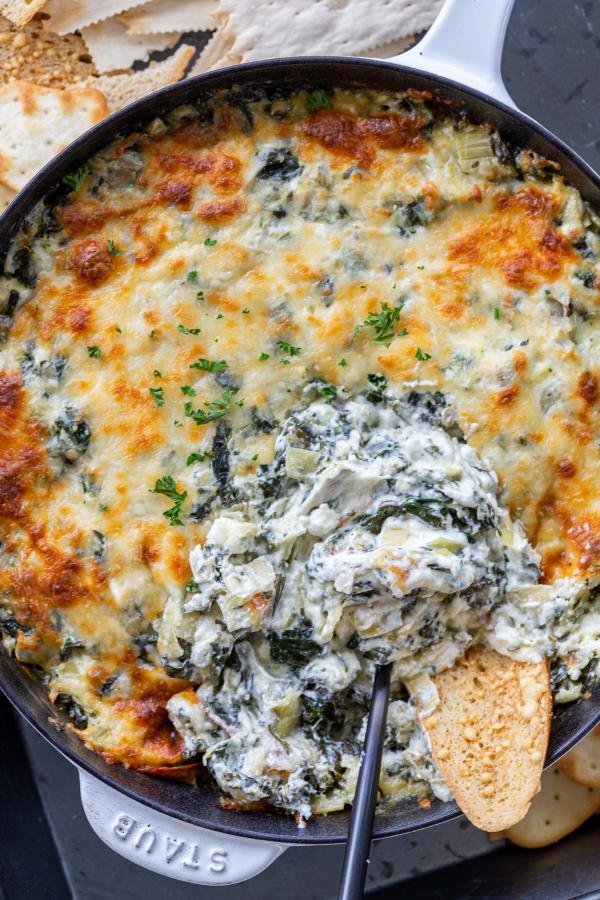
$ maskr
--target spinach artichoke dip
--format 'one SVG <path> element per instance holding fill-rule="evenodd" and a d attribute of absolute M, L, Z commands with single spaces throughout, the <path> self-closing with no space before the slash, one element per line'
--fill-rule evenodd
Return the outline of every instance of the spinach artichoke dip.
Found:
<path fill-rule="evenodd" d="M 436 705 L 434 677 L 478 642 L 521 660 L 549 659 L 555 703 L 580 699 L 594 682 L 600 645 L 600 426 L 599 335 L 600 221 L 551 163 L 508 144 L 492 129 L 454 116 L 427 94 L 350 89 L 266 89 L 215 93 L 124 135 L 64 179 L 36 208 L 6 252 L 0 278 L 0 628 L 7 651 L 42 674 L 51 700 L 86 744 L 111 761 L 175 777 L 206 769 L 230 804 L 240 808 L 278 807 L 303 821 L 352 802 L 375 664 L 393 661 L 394 671 L 380 786 L 383 798 L 450 799 L 419 724 L 415 704 Z"/>

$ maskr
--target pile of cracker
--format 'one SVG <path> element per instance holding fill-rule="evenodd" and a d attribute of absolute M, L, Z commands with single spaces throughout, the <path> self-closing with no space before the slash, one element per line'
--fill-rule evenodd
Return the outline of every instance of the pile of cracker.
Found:
<path fill-rule="evenodd" d="M 411 37 L 427 28 L 438 13 L 442 0 L 307 0 L 55 0 L 0 0 L 0 211 L 45 163 L 82 133 L 113 111 L 151 92 L 185 77 L 235 63 L 281 56 L 334 54 L 389 57 L 411 43 Z"/>

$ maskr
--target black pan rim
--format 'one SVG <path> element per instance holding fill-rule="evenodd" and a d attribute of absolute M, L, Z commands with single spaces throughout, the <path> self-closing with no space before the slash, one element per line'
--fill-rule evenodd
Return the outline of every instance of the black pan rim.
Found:
<path fill-rule="evenodd" d="M 52 187 L 77 164 L 83 162 L 113 139 L 124 129 L 185 102 L 185 96 L 220 87 L 271 81 L 279 74 L 291 74 L 296 82 L 301 81 L 297 76 L 306 73 L 306 82 L 320 83 L 340 81 L 335 72 L 350 71 L 359 83 L 361 74 L 368 73 L 374 80 L 400 75 L 433 90 L 452 95 L 453 104 L 473 102 L 500 115 L 508 126 L 517 125 L 525 135 L 533 136 L 552 149 L 592 186 L 600 205 L 600 176 L 566 143 L 526 114 L 461 83 L 394 62 L 339 56 L 316 57 L 306 56 L 257 61 L 216 70 L 168 86 L 114 113 L 80 137 L 46 165 L 21 191 L 0 217 L 0 256 L 27 216 Z M 332 833 L 318 833 L 318 828 L 292 829 L 290 819 L 276 814 L 229 814 L 226 821 L 214 821 L 210 814 L 194 816 L 167 803 L 147 796 L 125 781 L 142 778 L 157 781 L 153 777 L 119 767 L 123 780 L 113 776 L 104 760 L 83 746 L 73 748 L 49 718 L 43 717 L 28 704 L 18 681 L 24 677 L 14 660 L 0 659 L 0 671 L 5 663 L 15 669 L 15 677 L 8 680 L 0 674 L 0 688 L 23 717 L 64 756 L 78 767 L 120 793 L 173 818 L 226 834 L 291 845 L 332 844 L 345 842 L 345 829 L 333 829 Z M 444 822 L 461 815 L 455 803 L 434 802 L 430 810 L 418 812 L 415 800 L 415 815 L 404 822 L 380 824 L 376 818 L 373 837 L 380 838 L 403 834 Z M 578 702 L 593 705 L 583 720 L 549 754 L 545 766 L 553 764 L 600 721 L 600 688 L 598 684 L 591 699 Z M 347 823 L 347 813 L 333 815 Z"/>

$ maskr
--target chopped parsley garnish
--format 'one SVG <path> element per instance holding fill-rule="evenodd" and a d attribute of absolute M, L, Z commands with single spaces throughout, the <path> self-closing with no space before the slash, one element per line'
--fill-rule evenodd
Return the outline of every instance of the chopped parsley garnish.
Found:
<path fill-rule="evenodd" d="M 183 525 L 181 518 L 183 503 L 187 496 L 187 491 L 179 492 L 175 480 L 170 476 L 164 476 L 156 481 L 154 489 L 150 492 L 163 495 L 173 502 L 173 507 L 164 511 L 163 515 L 169 519 L 171 525 Z"/>
<path fill-rule="evenodd" d="M 348 363 L 346 358 L 341 358 L 338 364 L 338 365 L 342 367 L 346 367 L 348 364 Z"/>
<path fill-rule="evenodd" d="M 187 466 L 191 465 L 196 462 L 203 462 L 207 459 L 211 459 L 213 455 L 210 451 L 197 451 L 192 453 L 187 457 L 186 464 Z"/>
<path fill-rule="evenodd" d="M 117 256 L 121 254 L 121 249 L 115 244 L 113 240 L 109 239 L 107 242 L 107 247 L 108 251 L 111 256 Z"/>
<path fill-rule="evenodd" d="M 213 373 L 222 371 L 228 368 L 228 363 L 223 359 L 214 361 L 203 358 L 199 358 L 196 362 L 190 364 L 190 368 L 198 369 L 203 371 L 207 371 Z"/>
<path fill-rule="evenodd" d="M 99 358 L 101 355 L 101 351 L 99 347 L 94 345 L 95 346 L 88 346 L 87 348 L 88 356 L 92 358 Z"/>
<path fill-rule="evenodd" d="M 162 376 L 162 372 L 159 370 L 155 369 L 153 372 L 154 377 L 159 378 L 163 377 Z"/>
<path fill-rule="evenodd" d="M 202 301 L 205 299 L 204 295 L 204 291 L 200 290 L 196 293 L 196 298 L 197 300 Z"/>
<path fill-rule="evenodd" d="M 494 308 L 494 319 L 498 321 L 501 317 L 501 313 L 499 308 L 495 307 L 497 308 Z"/>
<path fill-rule="evenodd" d="M 162 407 L 164 404 L 164 396 L 163 387 L 157 388 L 149 388 L 149 392 L 158 407 Z"/>
<path fill-rule="evenodd" d="M 185 587 L 185 591 L 191 593 L 196 592 L 199 590 L 199 586 L 195 580 L 190 580 L 186 585 Z"/>
<path fill-rule="evenodd" d="M 425 269 L 425 266 L 423 265 L 417 265 L 417 270 L 421 270 L 421 271 Z"/>
<path fill-rule="evenodd" d="M 219 399 L 204 403 L 208 410 L 194 410 L 191 401 L 187 401 L 184 406 L 185 415 L 193 419 L 197 424 L 202 425 L 207 424 L 229 413 L 231 405 L 231 399 L 234 392 L 232 388 L 226 388 Z"/>
<path fill-rule="evenodd" d="M 224 315 L 220 313 L 218 314 L 217 314 L 215 318 L 218 320 L 223 319 L 224 317 Z"/>
<path fill-rule="evenodd" d="M 200 328 L 188 328 L 181 324 L 178 324 L 178 330 L 182 333 L 188 335 L 196 335 L 202 332 Z"/>
<path fill-rule="evenodd" d="M 122 329 L 117 325 L 115 325 L 115 329 L 118 333 L 122 333 Z"/>
<path fill-rule="evenodd" d="M 374 341 L 388 347 L 395 334 L 395 326 L 401 314 L 401 306 L 390 307 L 387 303 L 383 302 L 380 313 L 371 312 L 365 320 L 364 325 L 372 327 L 375 333 Z"/>
<path fill-rule="evenodd" d="M 265 361 L 269 359 L 270 357 L 270 355 L 265 352 L 262 352 L 259 357 L 259 361 Z"/>
<path fill-rule="evenodd" d="M 337 386 L 331 383 L 323 385 L 319 388 L 319 392 L 324 398 L 327 403 L 331 404 L 337 395 Z"/>
<path fill-rule="evenodd" d="M 189 396 L 196 396 L 196 392 L 197 393 L 195 389 L 189 385 L 183 385 L 185 386 L 181 386 L 181 391 L 184 395 Z"/>
<path fill-rule="evenodd" d="M 251 461 L 253 461 L 254 462 L 258 460 L 260 454 L 256 453 L 252 456 Z"/>
<path fill-rule="evenodd" d="M 174 423 L 174 427 L 179 428 L 183 427 L 183 423 L 179 420 L 174 420 L 173 425 Z"/>
<path fill-rule="evenodd" d="M 188 282 L 195 283 L 198 281 L 198 274 L 197 270 L 192 270 L 187 273 L 186 279 Z"/>
<path fill-rule="evenodd" d="M 432 358 L 430 354 L 424 351 L 419 347 L 418 347 L 415 353 L 415 358 L 420 361 L 426 361 Z"/>
<path fill-rule="evenodd" d="M 248 308 L 244 308 L 242 311 L 242 313 L 246 315 L 250 313 L 250 309 Z"/>
<path fill-rule="evenodd" d="M 288 354 L 290 356 L 296 356 L 300 355 L 301 351 L 301 347 L 296 347 L 285 341 L 279 340 L 277 343 L 278 348 L 284 353 Z"/>
<path fill-rule="evenodd" d="M 104 504 L 101 504 L 99 507 L 100 511 L 103 512 L 107 512 L 109 508 L 108 505 Z"/>
<path fill-rule="evenodd" d="M 77 192 L 91 173 L 89 168 L 87 166 L 83 166 L 72 173 L 65 175 L 62 180 L 64 184 L 68 186 L 73 192 Z"/>
<path fill-rule="evenodd" d="M 323 90 L 314 90 L 306 97 L 306 108 L 307 112 L 311 113 L 321 109 L 331 109 L 332 105 L 327 93 Z"/>
<path fill-rule="evenodd" d="M 409 333 L 408 329 L 404 328 L 397 332 L 396 335 L 398 337 L 403 337 L 408 335 Z"/>
<path fill-rule="evenodd" d="M 215 239 L 214 239 L 207 237 L 204 241 L 204 245 L 207 246 L 213 246 L 217 244 L 219 242 Z"/>

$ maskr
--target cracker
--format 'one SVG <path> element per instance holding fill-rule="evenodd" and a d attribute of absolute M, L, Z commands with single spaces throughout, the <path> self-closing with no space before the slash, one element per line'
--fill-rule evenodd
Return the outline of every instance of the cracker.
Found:
<path fill-rule="evenodd" d="M 375 47 L 415 33 L 428 27 L 441 7 L 441 0 L 397 0 L 385 6 L 385 14 L 373 15 L 373 0 L 336 0 L 330 3 L 319 0 L 288 0 L 284 3 L 274 3 L 270 0 L 220 0 L 216 16 L 227 37 L 232 39 L 231 48 L 220 64 L 226 64 L 291 55 L 326 55 L 331 54 L 356 55 Z"/>
<path fill-rule="evenodd" d="M 159 63 L 154 63 L 145 69 L 128 74 L 116 75 L 102 75 L 96 78 L 88 79 L 85 84 L 89 86 L 94 86 L 103 93 L 107 101 L 111 112 L 121 108 L 138 99 L 177 81 L 183 77 L 188 66 L 196 51 L 194 47 L 182 44 L 173 55 Z"/>
<path fill-rule="evenodd" d="M 188 74 L 188 77 L 192 77 L 228 64 L 226 61 L 233 42 L 233 37 L 224 33 L 224 30 L 218 29 L 213 35 L 207 43 Z"/>
<path fill-rule="evenodd" d="M 108 114 L 108 108 L 105 98 L 99 91 L 89 88 L 56 89 L 40 87 L 28 82 L 16 81 L 0 87 L 0 181 L 13 190 L 20 190 L 47 161 L 81 134 Z"/>
<path fill-rule="evenodd" d="M 600 726 L 598 726 L 559 762 L 559 767 L 568 777 L 582 785 L 594 788 L 600 788 Z"/>
<path fill-rule="evenodd" d="M 32 22 L 19 30 L 5 18 L 0 17 L 0 83 L 16 80 L 30 81 L 43 86 L 64 87 L 95 73 L 95 68 L 84 43 L 79 35 L 60 36 L 43 30 L 39 22 Z"/>
<path fill-rule="evenodd" d="M 10 202 L 16 195 L 16 191 L 11 189 L 0 182 L 0 213 L 4 211 Z"/>
<path fill-rule="evenodd" d="M 82 29 L 82 36 L 99 73 L 104 73 L 117 70 L 124 70 L 128 68 L 137 60 L 147 60 L 151 52 L 164 50 L 175 45 L 181 36 L 180 32 L 174 32 L 158 35 L 130 35 L 123 24 L 114 17 Z"/>
<path fill-rule="evenodd" d="M 217 8 L 218 0 L 153 0 L 123 14 L 119 18 L 126 26 L 130 34 L 150 34 L 166 32 L 175 30 L 185 32 L 211 30 L 215 27 L 213 15 Z"/>
<path fill-rule="evenodd" d="M 50 16 L 44 22 L 44 28 L 62 35 L 76 31 L 126 11 L 139 4 L 140 0 L 47 0 L 44 7 L 44 13 Z"/>
<path fill-rule="evenodd" d="M 442 672 L 434 679 L 440 702 L 432 714 L 422 717 L 422 724 L 430 740 L 434 760 L 463 812 L 474 825 L 486 831 L 497 831 L 509 828 L 524 817 L 538 788 L 548 741 L 552 703 L 547 662 L 520 663 L 485 647 L 475 647 L 451 668 Z"/>
<path fill-rule="evenodd" d="M 23 26 L 32 19 L 35 14 L 43 8 L 47 0 L 0 0 L 0 12 L 17 26 Z"/>
<path fill-rule="evenodd" d="M 534 799 L 529 811 L 523 820 L 505 832 L 503 836 L 519 846 L 529 848 L 539 848 L 554 843 L 576 829 L 600 807 L 600 789 L 595 789 L 578 784 L 570 779 L 557 765 L 547 770 L 542 777 L 541 790 Z"/>

